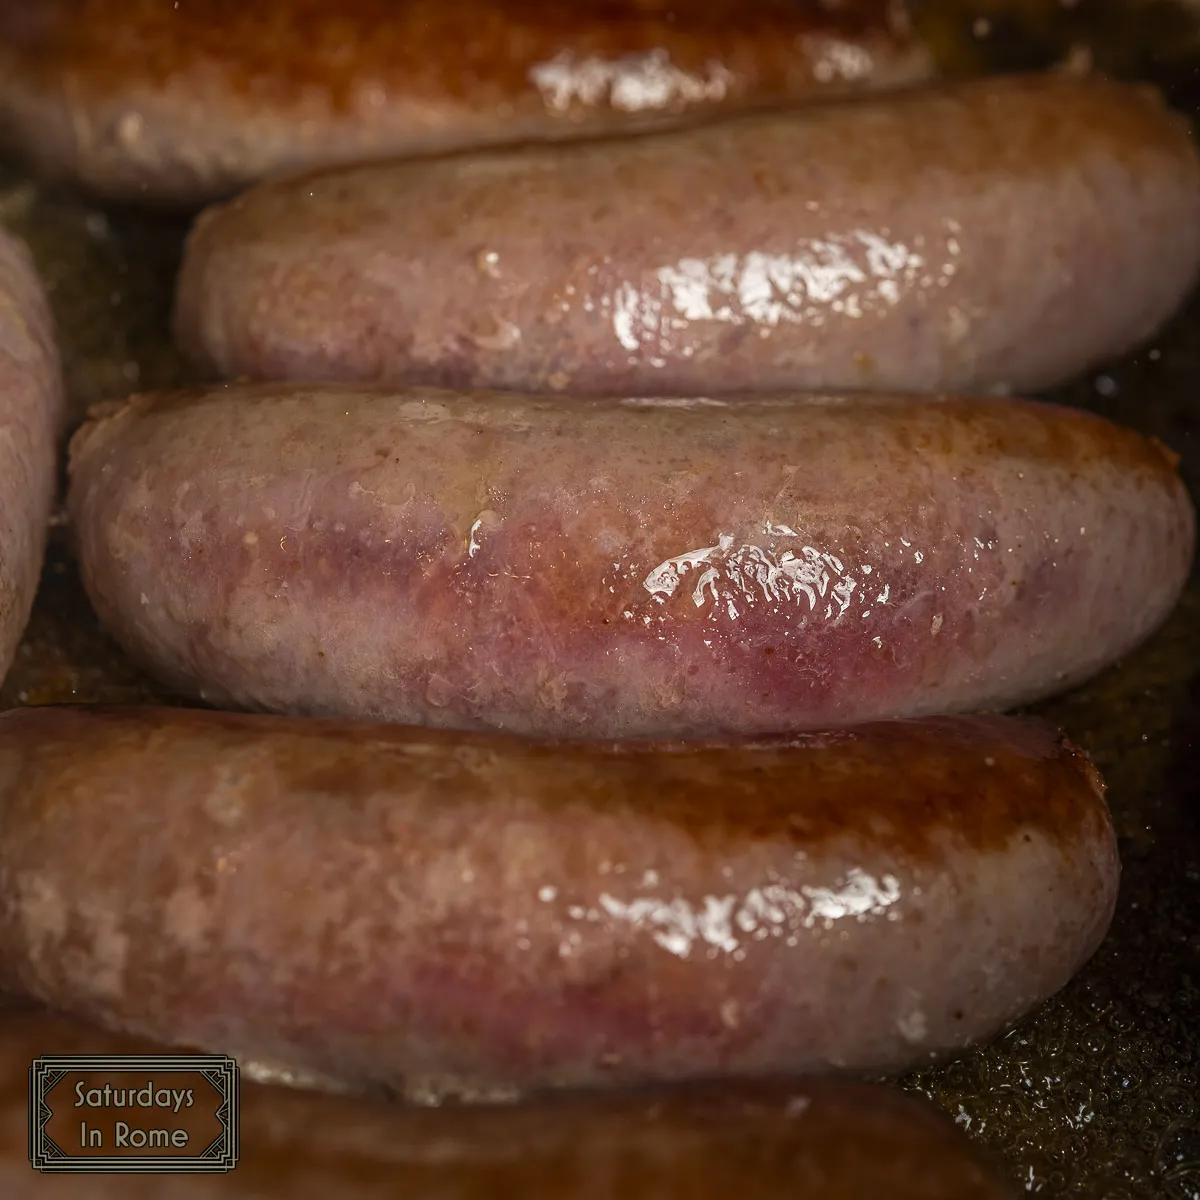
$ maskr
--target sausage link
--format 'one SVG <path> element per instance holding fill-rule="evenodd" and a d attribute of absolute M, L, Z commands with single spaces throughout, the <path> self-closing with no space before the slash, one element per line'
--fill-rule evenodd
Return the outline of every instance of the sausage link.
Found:
<path fill-rule="evenodd" d="M 46 296 L 25 246 L 8 233 L 0 229 L 0 682 L 7 672 L 27 622 L 40 576 L 56 482 L 58 441 L 64 410 L 59 360 Z"/>
<path fill-rule="evenodd" d="M 29 1063 L 38 1056 L 162 1054 L 163 1047 L 113 1035 L 34 1009 L 9 1008 L 0 1020 L 0 1191 L 9 1200 L 327 1200 L 331 1195 L 350 1200 L 492 1200 L 500 1196 L 550 1200 L 720 1200 L 733 1195 L 752 1200 L 877 1200 L 1009 1200 L 1013 1194 L 988 1157 L 930 1105 L 891 1088 L 825 1079 L 708 1082 L 539 1098 L 514 1106 L 419 1108 L 241 1082 L 240 1159 L 235 1171 L 226 1176 L 33 1175 L 24 1138 Z M 109 1127 L 128 1112 L 95 1113 Z"/>
<path fill-rule="evenodd" d="M 1144 639 L 1171 610 L 1187 577 L 1195 536 L 1193 508 L 1170 457 L 1158 444 L 1083 412 L 1028 402 L 859 396 L 730 401 L 583 401 L 277 385 L 141 397 L 85 427 L 73 441 L 69 508 L 85 583 L 97 612 L 120 643 L 172 687 L 218 705 L 551 735 L 666 736 L 828 727 L 871 719 L 1012 706 L 1083 680 Z"/>
<path fill-rule="evenodd" d="M 14 710 L 0 716 L 0 986 L 118 1030 L 355 1086 L 388 1088 L 415 1099 L 494 1098 L 533 1089 L 779 1073 L 897 1071 L 946 1057 L 1003 1029 L 1064 985 L 1100 943 L 1112 916 L 1120 868 L 1101 781 L 1086 759 L 1047 727 L 1003 718 L 948 718 L 878 724 L 834 733 L 711 743 L 545 743 L 514 737 L 201 711 L 84 708 Z"/>
<path fill-rule="evenodd" d="M 162 1054 L 161 1047 L 111 1035 L 38 1010 L 9 1010 L 0 1021 L 0 1191 L 8 1200 L 329 1200 L 494 1200 L 498 1197 L 550 1200 L 724 1200 L 731 1195 L 750 1200 L 951 1200 L 1012 1200 L 988 1157 L 931 1106 L 891 1088 L 820 1079 L 709 1083 L 541 1098 L 516 1106 L 416 1108 L 241 1082 L 240 1163 L 225 1176 L 35 1175 L 30 1168 L 25 1135 L 29 1064 L 40 1055 Z M 111 1128 L 127 1111 L 89 1112 L 90 1125 Z"/>
<path fill-rule="evenodd" d="M 392 154 L 407 155 L 504 142 L 565 139 L 695 121 L 708 115 L 918 82 L 933 74 L 932 56 L 910 30 L 902 1 L 846 0 L 833 6 L 811 0 L 573 0 L 568 6 L 553 0 L 394 0 L 188 0 L 185 4 L 123 0 L 118 18 L 108 0 L 7 0 L 0 8 L 0 118 L 9 142 L 45 171 L 71 177 L 112 198 L 192 203 L 235 191 L 260 177 L 298 168 Z"/>
<path fill-rule="evenodd" d="M 376 163 L 261 188 L 203 216 L 192 233 L 178 284 L 176 338 L 198 366 L 225 376 L 607 394 L 705 394 L 749 388 L 1031 392 L 1056 384 L 1151 337 L 1194 284 L 1200 259 L 1200 161 L 1186 124 L 1147 87 L 1061 77 L 1015 77 L 866 97 L 656 136 L 404 163 Z"/>

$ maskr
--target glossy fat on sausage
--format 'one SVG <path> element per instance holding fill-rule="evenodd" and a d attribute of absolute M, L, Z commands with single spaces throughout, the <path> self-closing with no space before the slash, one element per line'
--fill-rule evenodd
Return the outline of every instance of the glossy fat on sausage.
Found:
<path fill-rule="evenodd" d="M 424 391 L 370 392 L 332 386 L 264 385 L 142 396 L 83 427 L 72 443 L 68 506 L 84 582 L 99 617 L 127 650 L 174 689 L 217 705 L 551 735 L 628 737 L 821 728 L 871 719 L 1014 706 L 1087 678 L 1144 639 L 1170 612 L 1186 579 L 1194 545 L 1194 511 L 1169 454 L 1158 444 L 1082 411 L 1018 401 L 851 396 L 689 401 L 556 399 Z"/>
<path fill-rule="evenodd" d="M 707 1200 L 796 1200 L 1009 1200 L 1014 1194 L 989 1158 L 935 1108 L 893 1088 L 826 1079 L 708 1082 L 539 1098 L 516 1106 L 417 1108 L 242 1082 L 240 1164 L 226 1176 L 35 1176 L 29 1166 L 24 1135 L 29 1062 L 42 1054 L 162 1054 L 162 1047 L 115 1037 L 40 1010 L 6 1014 L 0 1026 L 1 1114 L 0 1185 L 7 1200 L 210 1200 L 326 1200 L 333 1195 L 347 1200 L 481 1200 L 515 1196 L 526 1200 Z"/>
<path fill-rule="evenodd" d="M 40 575 L 56 482 L 57 442 L 64 410 L 59 360 L 47 298 L 25 245 L 0 228 L 0 681 L 5 677 L 29 617 Z"/>
<path fill-rule="evenodd" d="M 498 1197 L 545 1200 L 778 1200 L 1009 1200 L 1014 1194 L 987 1156 L 934 1107 L 889 1087 L 823 1079 L 708 1082 L 539 1098 L 520 1105 L 420 1108 L 265 1086 L 242 1079 L 238 1168 L 225 1176 L 35 1175 L 30 1168 L 25 1134 L 29 1063 L 42 1055 L 161 1054 L 162 1047 L 110 1035 L 44 1011 L 18 1010 L 0 1016 L 0 1190 L 7 1200 L 324 1200 L 494 1200 Z"/>
<path fill-rule="evenodd" d="M 280 171 L 385 155 L 408 155 L 505 142 L 566 139 L 694 121 L 714 114 L 914 83 L 932 76 L 932 57 L 910 30 L 902 2 L 864 0 L 830 5 L 811 0 L 575 0 L 567 6 L 548 0 L 345 0 L 333 6 L 321 0 L 189 0 L 185 4 L 124 0 L 118 14 L 107 0 L 7 0 L 0 10 L 0 125 L 8 141 L 45 171 L 70 177 L 109 197 L 198 202 Z"/>
<path fill-rule="evenodd" d="M 1113 914 L 1120 864 L 1100 779 L 1086 759 L 1048 727 L 1002 718 L 945 718 L 745 742 L 546 743 L 513 736 L 185 710 L 30 708 L 0 715 L 0 986 L 122 1031 L 355 1086 L 381 1086 L 417 1099 L 490 1098 L 531 1089 L 777 1073 L 897 1071 L 948 1056 L 1003 1029 L 1064 985 L 1101 942 Z"/>
<path fill-rule="evenodd" d="M 1155 332 L 1194 284 L 1200 259 L 1200 162 L 1187 127 L 1150 88 L 1049 76 L 987 79 L 748 118 L 652 137 L 360 167 L 263 187 L 203 215 L 192 232 L 178 284 L 176 338 L 198 367 L 231 378 L 306 379 L 603 394 L 701 394 L 750 388 L 949 391 L 1040 390 L 1134 346 Z"/>

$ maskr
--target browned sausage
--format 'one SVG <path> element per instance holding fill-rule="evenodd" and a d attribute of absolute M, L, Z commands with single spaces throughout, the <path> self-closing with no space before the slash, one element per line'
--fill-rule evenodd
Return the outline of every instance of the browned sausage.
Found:
<path fill-rule="evenodd" d="M 0 229 L 0 681 L 7 672 L 30 613 L 40 574 L 56 481 L 57 442 L 64 409 L 58 356 L 46 296 L 25 246 Z"/>
<path fill-rule="evenodd" d="M 1194 511 L 1169 456 L 1156 444 L 1083 412 L 1025 402 L 860 396 L 687 402 L 557 400 L 282 385 L 141 397 L 75 436 L 69 506 L 85 582 L 98 613 L 120 642 L 172 686 L 221 705 L 560 735 L 647 736 L 823 727 L 870 719 L 1014 705 L 1083 680 L 1149 635 L 1172 608 L 1187 576 L 1194 540 Z"/>
<path fill-rule="evenodd" d="M 1065 984 L 1103 938 L 1113 911 L 1120 865 L 1099 778 L 1084 758 L 1047 727 L 1001 718 L 947 718 L 745 743 L 543 743 L 520 738 L 198 711 L 31 708 L 0 715 L 0 985 L 120 1030 L 359 1085 L 379 1085 L 424 1098 L 707 1076 L 892 1071 L 942 1058 L 999 1031 Z"/>
<path fill-rule="evenodd" d="M 328 1200 L 565 1200 L 835 1200 L 1004 1200 L 1012 1195 L 986 1157 L 933 1108 L 891 1088 L 828 1080 L 761 1080 L 557 1096 L 516 1106 L 413 1108 L 242 1082 L 238 1168 L 226 1176 L 35 1175 L 29 1165 L 25 1135 L 29 1062 L 44 1055 L 162 1053 L 161 1047 L 117 1037 L 36 1010 L 0 1016 L 0 1193 L 8 1200 Z"/>
<path fill-rule="evenodd" d="M 202 217 L 192 236 L 179 282 L 177 336 L 196 363 L 223 375 L 600 393 L 702 394 L 748 388 L 1037 391 L 1150 337 L 1192 287 L 1200 260 L 1200 162 L 1186 125 L 1151 90 L 1095 80 L 1031 77 L 990 79 L 739 120 L 653 137 L 361 167 L 264 187 Z"/>
<path fill-rule="evenodd" d="M 0 118 L 10 141 L 44 170 L 71 176 L 109 196 L 200 201 L 280 170 L 384 154 L 408 154 L 523 139 L 555 139 L 674 123 L 714 113 L 916 82 L 932 74 L 931 56 L 910 32 L 902 4 L 886 0 L 758 0 L 748 5 L 732 0 L 488 0 L 251 0 L 123 0 L 117 10 L 106 0 L 7 0 L 0 8 Z"/>

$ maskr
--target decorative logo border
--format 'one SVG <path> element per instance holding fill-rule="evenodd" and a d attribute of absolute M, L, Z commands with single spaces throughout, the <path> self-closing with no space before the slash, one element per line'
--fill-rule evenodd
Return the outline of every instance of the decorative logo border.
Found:
<path fill-rule="evenodd" d="M 44 1173 L 105 1173 L 110 1174 L 225 1173 L 235 1168 L 239 1157 L 240 1100 L 240 1073 L 235 1059 L 227 1056 L 207 1055 L 165 1056 L 43 1056 L 34 1060 L 29 1071 L 29 1157 L 33 1168 Z M 200 1154 L 185 1156 L 97 1156 L 73 1157 L 62 1150 L 46 1132 L 46 1125 L 54 1114 L 46 1102 L 47 1093 L 67 1074 L 74 1071 L 118 1074 L 123 1072 L 156 1073 L 188 1072 L 202 1074 L 222 1099 L 216 1113 L 223 1130 Z"/>

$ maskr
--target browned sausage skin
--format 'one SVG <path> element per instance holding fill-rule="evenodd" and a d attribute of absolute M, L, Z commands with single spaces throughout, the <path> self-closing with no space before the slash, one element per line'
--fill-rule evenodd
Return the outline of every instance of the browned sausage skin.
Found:
<path fill-rule="evenodd" d="M 321 0 L 190 0 L 183 4 L 126 0 L 116 22 L 108 0 L 9 0 L 0 11 L 0 116 L 10 141 L 46 170 L 71 176 L 112 197 L 201 201 L 282 170 L 387 154 L 410 154 L 529 139 L 559 139 L 694 120 L 708 114 L 918 82 L 933 73 L 930 55 L 910 32 L 902 4 L 873 0 L 827 5 L 814 0 L 671 0 L 577 0 L 567 6 L 550 0 L 345 0 L 333 7 Z"/>
<path fill-rule="evenodd" d="M 379 1085 L 421 1098 L 721 1075 L 894 1071 L 947 1056 L 996 1033 L 1064 985 L 1104 937 L 1114 906 L 1120 866 L 1101 781 L 1086 759 L 1045 726 L 998 717 L 886 723 L 833 733 L 717 743 L 547 743 L 512 737 L 198 711 L 18 709 L 0 717 L 0 985 L 121 1030 L 357 1085 Z"/>
<path fill-rule="evenodd" d="M 28 619 L 40 574 L 56 481 L 56 452 L 64 409 L 59 362 L 47 299 L 25 246 L 0 229 L 0 681 L 6 674 Z"/>
<path fill-rule="evenodd" d="M 176 336 L 197 365 L 226 377 L 409 384 L 602 394 L 706 394 L 754 388 L 1029 392 L 1056 384 L 1148 338 L 1183 300 L 1200 265 L 1200 161 L 1186 124 L 1147 87 L 1049 76 L 988 79 L 746 118 L 653 137 L 361 166 L 259 188 L 202 217 L 192 235 L 179 280 Z"/>
<path fill-rule="evenodd" d="M 237 1169 L 227 1176 L 36 1176 L 28 1164 L 25 1134 L 29 1063 L 42 1055 L 162 1053 L 157 1045 L 117 1037 L 40 1010 L 8 1010 L 0 1018 L 0 1190 L 7 1200 L 285 1200 L 490 1200 L 564 1200 L 796 1200 L 1005 1200 L 1013 1194 L 981 1151 L 930 1106 L 891 1088 L 824 1079 L 707 1082 L 539 1098 L 516 1106 L 418 1108 L 263 1086 L 244 1079 L 241 1092 L 241 1157 Z"/>
<path fill-rule="evenodd" d="M 1158 444 L 1084 412 L 1031 402 L 867 396 L 574 401 L 518 396 L 265 384 L 140 397 L 84 427 L 72 444 L 69 510 L 85 583 L 99 616 L 122 644 L 171 686 L 219 705 L 539 734 L 628 737 L 825 728 L 869 719 L 1008 707 L 1081 681 L 1144 639 L 1172 609 L 1186 578 L 1194 544 L 1194 511 L 1171 458 Z"/>

